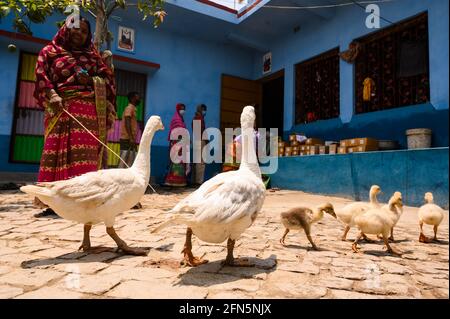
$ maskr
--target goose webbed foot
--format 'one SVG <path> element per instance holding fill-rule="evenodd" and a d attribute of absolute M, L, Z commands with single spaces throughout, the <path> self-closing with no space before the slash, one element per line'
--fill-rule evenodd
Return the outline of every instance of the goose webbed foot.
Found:
<path fill-rule="evenodd" d="M 188 227 L 186 233 L 186 239 L 185 243 L 184 248 L 182 251 L 183 255 L 184 255 L 184 259 L 181 263 L 186 266 L 192 267 L 196 267 L 203 264 L 208 263 L 208 260 L 200 258 L 193 256 L 192 249 L 192 233 L 193 235 L 192 229 Z"/>
<path fill-rule="evenodd" d="M 420 233 L 419 240 L 419 242 L 424 243 L 429 243 L 433 241 L 431 240 L 422 233 Z"/>
<path fill-rule="evenodd" d="M 126 245 L 118 246 L 118 250 L 123 252 L 128 255 L 139 256 L 147 256 L 147 251 L 143 249 L 130 247 L 129 246 L 125 244 Z"/>
<path fill-rule="evenodd" d="M 118 250 L 123 252 L 128 255 L 141 256 L 145 256 L 147 255 L 147 251 L 143 249 L 129 247 L 122 239 L 118 236 L 113 227 L 107 227 L 106 231 L 107 231 L 108 235 L 115 241 L 118 247 Z"/>
<path fill-rule="evenodd" d="M 355 253 L 360 253 L 360 250 L 355 242 L 354 244 L 353 242 L 352 247 L 352 251 Z"/>
<path fill-rule="evenodd" d="M 388 252 L 393 255 L 396 256 L 401 256 L 401 253 L 395 250 L 390 246 L 388 238 L 386 235 L 383 235 L 383 238 L 386 249 L 387 247 L 387 252 Z"/>
<path fill-rule="evenodd" d="M 182 265 L 190 267 L 195 267 L 208 263 L 208 260 L 200 258 L 194 256 L 191 250 L 192 249 L 188 249 L 185 247 L 182 252 L 184 254 L 184 258 L 182 262 L 181 263 Z"/>
<path fill-rule="evenodd" d="M 235 240 L 229 239 L 228 238 L 227 245 L 227 255 L 226 259 L 221 263 L 224 265 L 234 267 L 254 267 L 255 263 L 251 262 L 249 259 L 245 258 L 234 258 L 233 253 L 235 244 Z"/>
<path fill-rule="evenodd" d="M 254 267 L 255 265 L 255 263 L 251 262 L 249 259 L 245 258 L 238 258 L 230 257 L 226 256 L 228 257 L 222 263 L 223 265 L 233 267 Z"/>
<path fill-rule="evenodd" d="M 92 227 L 93 226 L 89 224 L 85 224 L 84 227 L 84 234 L 82 243 L 78 250 L 80 251 L 87 252 L 91 250 L 90 235 L 90 231 Z"/>
<path fill-rule="evenodd" d="M 402 256 L 402 253 L 398 251 L 393 249 L 390 247 L 389 247 L 387 251 L 391 254 L 395 256 L 400 256 L 398 257 Z"/>

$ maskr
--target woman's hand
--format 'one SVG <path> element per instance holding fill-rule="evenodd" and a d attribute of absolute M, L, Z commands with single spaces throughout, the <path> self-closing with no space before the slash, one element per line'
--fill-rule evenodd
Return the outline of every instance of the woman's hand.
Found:
<path fill-rule="evenodd" d="M 50 98 L 49 103 L 52 110 L 55 114 L 62 110 L 63 106 L 63 101 L 61 97 L 56 93 L 54 93 Z"/>

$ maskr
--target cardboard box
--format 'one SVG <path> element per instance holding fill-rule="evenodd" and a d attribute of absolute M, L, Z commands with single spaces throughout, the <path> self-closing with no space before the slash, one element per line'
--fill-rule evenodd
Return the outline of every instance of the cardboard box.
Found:
<path fill-rule="evenodd" d="M 325 145 L 323 146 L 319 146 L 319 154 L 328 154 L 329 152 L 329 146 L 325 146 Z"/>
<path fill-rule="evenodd" d="M 324 145 L 324 141 L 320 139 L 316 138 L 308 138 L 305 143 L 307 145 Z"/>
<path fill-rule="evenodd" d="M 319 154 L 319 145 L 312 145 L 314 146 L 310 146 L 309 153 L 309 155 L 315 155 Z"/>
<path fill-rule="evenodd" d="M 310 148 L 310 146 L 305 145 L 301 145 L 303 146 L 300 146 L 300 152 L 309 152 Z"/>
<path fill-rule="evenodd" d="M 378 147 L 378 142 L 376 139 L 364 137 L 362 138 L 357 138 L 342 140 L 340 142 L 340 146 L 344 147 L 348 147 L 361 146 L 368 145 L 371 147 Z"/>
<path fill-rule="evenodd" d="M 338 149 L 338 154 L 346 154 L 347 152 L 347 147 L 340 146 Z"/>
<path fill-rule="evenodd" d="M 378 146 L 368 145 L 361 145 L 363 146 L 359 146 L 349 147 L 347 151 L 348 153 L 365 152 L 376 151 L 378 150 Z"/>
<path fill-rule="evenodd" d="M 337 154 L 338 146 L 337 144 L 332 144 L 334 145 L 329 145 L 329 154 Z"/>

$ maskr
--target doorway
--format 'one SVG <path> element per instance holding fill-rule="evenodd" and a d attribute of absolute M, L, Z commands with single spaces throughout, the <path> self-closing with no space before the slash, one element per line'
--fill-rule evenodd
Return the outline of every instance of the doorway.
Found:
<path fill-rule="evenodd" d="M 278 134 L 282 136 L 284 129 L 284 70 L 280 71 L 260 80 L 262 84 L 262 127 L 268 130 L 271 128 L 278 128 Z"/>

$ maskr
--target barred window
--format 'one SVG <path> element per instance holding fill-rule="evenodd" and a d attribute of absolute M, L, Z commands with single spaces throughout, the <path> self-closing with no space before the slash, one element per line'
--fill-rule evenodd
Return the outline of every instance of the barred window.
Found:
<path fill-rule="evenodd" d="M 338 117 L 340 113 L 339 107 L 340 103 L 339 86 L 339 49 L 335 48 L 308 60 L 297 64 L 295 68 L 295 88 L 296 86 L 295 111 L 296 124 L 313 122 L 319 120 L 329 119 Z"/>
<path fill-rule="evenodd" d="M 430 99 L 428 49 L 428 17 L 426 12 L 407 20 L 355 40 L 360 45 L 359 52 L 355 62 L 355 75 L 356 113 L 363 113 L 405 106 L 425 103 Z"/>

